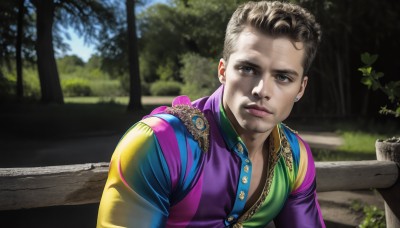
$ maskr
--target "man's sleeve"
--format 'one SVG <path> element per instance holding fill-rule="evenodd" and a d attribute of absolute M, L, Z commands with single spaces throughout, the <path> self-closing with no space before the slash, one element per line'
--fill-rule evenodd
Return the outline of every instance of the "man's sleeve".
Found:
<path fill-rule="evenodd" d="M 106 184 L 101 200 L 98 214 L 97 227 L 160 227 L 164 226 L 167 219 L 170 204 L 169 199 L 171 188 L 171 182 L 167 165 L 161 149 L 153 130 L 143 122 L 139 122 L 133 128 L 129 130 L 121 140 L 115 150 L 111 160 L 108 178 Z"/>
<path fill-rule="evenodd" d="M 316 190 L 316 183 L 315 166 L 309 146 L 299 137 L 297 136 L 299 144 L 300 154 L 299 168 L 293 189 L 286 202 L 282 210 L 274 220 L 275 226 L 279 228 L 318 228 L 320 227 L 325 228 L 325 226 L 320 209 L 317 199 Z"/>

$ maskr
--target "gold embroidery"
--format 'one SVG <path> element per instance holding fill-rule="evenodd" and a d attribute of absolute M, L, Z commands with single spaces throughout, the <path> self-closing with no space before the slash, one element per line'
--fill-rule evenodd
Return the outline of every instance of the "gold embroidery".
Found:
<path fill-rule="evenodd" d="M 285 134 L 283 128 L 280 132 L 281 142 L 282 151 L 282 155 L 285 160 L 285 162 L 290 171 L 292 171 L 293 167 L 293 154 L 292 149 Z M 282 123 L 282 127 L 289 129 L 289 130 L 295 134 L 298 134 L 298 132 L 290 128 L 286 125 Z"/>
<path fill-rule="evenodd" d="M 292 150 L 290 145 L 285 135 L 282 130 L 280 134 L 281 134 L 281 143 L 282 149 L 281 147 L 282 152 L 281 152 L 286 164 L 289 168 L 290 171 L 292 171 L 293 165 L 293 159 Z"/>
<path fill-rule="evenodd" d="M 279 131 L 281 140 L 281 148 L 277 151 L 275 151 L 274 144 L 274 139 L 271 133 L 269 140 L 269 150 L 270 158 L 268 161 L 267 168 L 268 172 L 267 175 L 267 179 L 263 188 L 262 194 L 253 206 L 238 219 L 238 225 L 249 219 L 258 211 L 263 203 L 266 199 L 269 194 L 271 185 L 273 180 L 275 167 L 280 157 L 283 156 L 286 163 L 290 170 L 292 169 L 293 165 L 292 151 L 291 150 L 290 145 L 283 131 Z"/>
<path fill-rule="evenodd" d="M 285 124 L 283 123 L 281 123 L 281 124 L 292 132 L 296 134 L 298 134 L 298 131 L 292 129 Z"/>
<path fill-rule="evenodd" d="M 187 105 L 176 105 L 166 109 L 166 113 L 173 115 L 179 118 L 184 124 L 190 133 L 198 143 L 201 149 L 205 152 L 207 152 L 209 148 L 209 125 L 207 120 L 202 112 L 198 109 L 194 107 Z"/>

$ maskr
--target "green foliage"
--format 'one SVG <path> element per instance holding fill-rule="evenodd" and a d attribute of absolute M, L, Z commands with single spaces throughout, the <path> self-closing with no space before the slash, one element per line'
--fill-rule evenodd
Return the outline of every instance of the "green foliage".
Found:
<path fill-rule="evenodd" d="M 6 78 L 2 73 L 0 69 L 0 102 L 5 100 L 9 100 L 10 99 L 10 95 L 13 94 L 13 88 L 12 88 L 14 83 L 8 78 Z"/>
<path fill-rule="evenodd" d="M 72 73 L 76 71 L 80 68 L 82 68 L 85 64 L 83 60 L 77 56 L 75 55 L 68 55 L 57 59 L 57 63 L 58 71 L 64 73 L 69 74 L 67 73 Z"/>
<path fill-rule="evenodd" d="M 156 72 L 159 77 L 160 80 L 165 81 L 173 81 L 174 79 L 174 64 L 171 60 L 167 61 L 165 65 L 159 65 Z"/>
<path fill-rule="evenodd" d="M 62 88 L 65 96 L 90 96 L 92 93 L 92 91 L 87 80 L 79 78 L 70 78 L 72 79 L 67 79 L 63 81 L 62 82 Z"/>
<path fill-rule="evenodd" d="M 106 97 L 111 96 L 120 96 L 127 95 L 127 93 L 121 88 L 121 84 L 119 80 L 104 79 L 100 79 L 98 80 L 94 80 L 89 82 L 90 87 L 92 91 L 91 95 L 96 96 L 102 96 Z"/>
<path fill-rule="evenodd" d="M 365 217 L 363 221 L 359 226 L 361 228 L 385 228 L 386 226 L 385 219 L 385 215 L 384 211 L 379 209 L 375 206 L 365 206 L 363 210 Z"/>
<path fill-rule="evenodd" d="M 181 56 L 181 62 L 183 66 L 180 72 L 184 82 L 184 86 L 182 88 L 182 94 L 188 95 L 192 100 L 205 96 L 209 96 L 220 84 L 217 77 L 217 62 L 212 59 L 203 57 L 197 54 L 192 53 L 188 53 Z"/>
<path fill-rule="evenodd" d="M 351 203 L 350 209 L 355 212 L 362 212 L 364 217 L 361 223 L 358 227 L 361 228 L 385 228 L 386 226 L 385 219 L 385 215 L 384 211 L 372 205 L 366 205 L 361 202 L 358 200 L 353 200 Z"/>
<path fill-rule="evenodd" d="M 37 69 L 35 68 L 28 68 L 23 70 L 23 80 L 24 96 L 36 99 L 39 99 L 41 94 L 39 78 L 38 76 Z"/>
<path fill-rule="evenodd" d="M 33 63 L 36 57 L 35 44 L 36 31 L 33 29 L 35 25 L 35 21 L 33 20 L 32 9 L 31 5 L 28 1 L 24 1 L 24 5 L 20 5 L 21 1 L 0 1 L 0 67 L 5 66 L 10 67 L 15 60 L 16 56 L 16 46 L 18 34 L 18 29 L 17 29 L 20 12 L 24 12 L 21 18 L 24 30 L 21 35 L 22 47 L 21 51 L 24 62 Z"/>
<path fill-rule="evenodd" d="M 343 131 L 339 133 L 341 134 L 340 135 L 343 139 L 343 145 L 339 147 L 339 150 L 343 151 L 361 153 L 366 153 L 375 154 L 375 143 L 376 139 L 381 138 L 387 138 L 387 136 L 385 135 L 366 133 L 368 132 L 354 131 Z"/>
<path fill-rule="evenodd" d="M 211 0 L 207 1 L 199 0 L 193 0 L 189 1 L 173 1 L 171 5 L 160 4 L 156 4 L 149 7 L 140 14 L 138 20 L 140 35 L 139 45 L 140 49 L 140 68 L 141 74 L 147 82 L 152 82 L 158 79 L 165 80 L 170 80 L 172 75 L 174 80 L 179 81 L 183 76 L 178 76 L 182 66 L 180 56 L 186 53 L 196 53 L 201 56 L 208 58 L 219 58 L 223 48 L 224 33 L 228 21 L 232 13 L 238 4 L 243 1 L 223 0 Z"/>
<path fill-rule="evenodd" d="M 386 84 L 382 84 L 380 80 L 384 75 L 382 72 L 377 72 L 372 68 L 372 64 L 374 64 L 378 58 L 378 55 L 372 55 L 368 53 L 363 53 L 361 56 L 361 61 L 365 64 L 361 68 L 357 69 L 362 72 L 362 77 L 361 82 L 365 85 L 370 89 L 374 91 L 379 89 L 381 91 L 385 93 L 390 101 L 395 106 L 392 110 L 386 106 L 381 107 L 380 114 L 390 114 L 396 117 L 400 117 L 400 80 L 396 81 L 391 81 Z"/>
<path fill-rule="evenodd" d="M 128 84 L 130 83 L 121 83 L 119 79 L 110 79 L 109 74 L 101 70 L 101 64 L 102 58 L 99 56 L 93 55 L 86 64 L 79 58 L 75 56 L 65 56 L 57 60 L 60 74 L 61 81 L 64 82 L 63 86 L 64 92 L 66 96 L 81 96 L 77 94 L 82 94 L 82 96 L 120 96 L 128 94 L 121 85 Z M 75 83 L 73 92 L 69 87 L 66 91 L 65 83 L 70 83 L 71 81 Z M 84 87 L 78 88 L 76 87 L 84 85 Z M 83 90 L 77 93 L 75 90 Z M 87 86 L 89 86 L 90 90 L 88 89 Z M 71 87 L 73 85 L 67 85 Z"/>
<path fill-rule="evenodd" d="M 162 96 L 179 95 L 181 90 L 182 84 L 178 82 L 174 81 L 157 81 L 153 83 L 152 83 L 150 87 L 150 89 L 151 95 L 156 96 Z"/>

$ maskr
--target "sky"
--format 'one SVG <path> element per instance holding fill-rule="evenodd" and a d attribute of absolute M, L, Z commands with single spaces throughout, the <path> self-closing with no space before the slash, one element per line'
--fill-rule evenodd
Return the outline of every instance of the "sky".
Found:
<path fill-rule="evenodd" d="M 89 44 L 85 44 L 83 38 L 79 37 L 71 28 L 67 28 L 69 29 L 67 30 L 69 34 L 71 39 L 69 40 L 65 40 L 70 46 L 71 50 L 66 52 L 65 54 L 68 55 L 76 55 L 86 62 L 88 61 L 88 60 L 95 51 L 95 47 L 94 46 Z M 160 3 L 166 3 L 169 1 L 167 0 L 150 0 L 148 5 L 147 6 L 147 7 L 153 4 Z"/>

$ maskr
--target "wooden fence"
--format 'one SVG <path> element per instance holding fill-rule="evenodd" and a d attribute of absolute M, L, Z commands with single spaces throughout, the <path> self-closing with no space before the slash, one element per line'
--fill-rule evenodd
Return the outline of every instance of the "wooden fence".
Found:
<path fill-rule="evenodd" d="M 39 167 L 27 168 L 0 168 L 0 210 L 14 210 L 26 208 L 32 208 L 53 206 L 60 205 L 76 205 L 94 203 L 99 202 L 105 182 L 107 178 L 108 168 L 108 163 L 97 163 L 93 164 L 83 164 L 60 166 Z M 392 161 L 392 158 L 381 158 L 378 156 L 379 161 L 352 161 L 330 162 L 316 162 L 317 178 L 317 192 L 330 191 L 366 189 L 374 188 L 378 189 L 385 201 L 385 206 L 387 221 L 387 227 L 400 227 L 399 223 L 400 213 L 400 186 L 398 161 Z"/>

